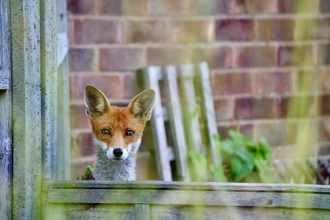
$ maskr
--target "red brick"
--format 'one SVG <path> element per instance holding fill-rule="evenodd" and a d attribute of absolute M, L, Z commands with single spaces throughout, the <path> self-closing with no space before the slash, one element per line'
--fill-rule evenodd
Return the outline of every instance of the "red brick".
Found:
<path fill-rule="evenodd" d="M 237 55 L 237 61 L 236 67 L 271 67 L 276 66 L 276 58 L 275 60 L 276 51 L 274 47 L 254 47 L 248 46 L 250 47 L 244 47 L 238 48 Z"/>
<path fill-rule="evenodd" d="M 119 75 L 86 75 L 80 74 L 82 75 L 76 75 L 71 78 L 71 87 L 70 87 L 72 99 L 78 99 L 82 100 L 83 98 L 84 90 L 85 86 L 89 84 L 93 85 L 97 87 L 109 98 L 114 98 L 119 99 L 123 97 L 122 88 L 122 83 Z"/>
<path fill-rule="evenodd" d="M 146 66 L 146 57 L 145 50 L 141 48 L 119 47 L 121 48 L 109 48 L 101 49 L 100 52 L 100 69 L 104 71 L 115 70 L 135 70 L 140 68 Z"/>
<path fill-rule="evenodd" d="M 205 47 L 197 48 L 193 49 L 193 58 L 194 62 L 207 61 L 209 64 L 210 68 L 218 69 L 225 68 L 232 68 L 233 66 L 233 53 L 232 48 L 228 47 L 220 46 L 213 46 L 211 47 Z"/>
<path fill-rule="evenodd" d="M 328 118 L 322 118 L 320 122 L 320 137 L 321 141 L 330 141 L 330 119 Z"/>
<path fill-rule="evenodd" d="M 89 71 L 93 70 L 94 55 L 94 51 L 91 49 L 77 49 L 71 48 L 69 51 L 69 65 L 70 71 Z"/>
<path fill-rule="evenodd" d="M 271 98 L 237 98 L 235 104 L 235 108 L 234 112 L 235 116 L 235 119 L 267 119 L 276 117 L 276 104 L 275 99 Z"/>
<path fill-rule="evenodd" d="M 191 63 L 193 58 L 192 57 L 192 53 L 190 49 L 189 48 L 177 47 L 157 47 L 153 48 L 149 48 L 147 49 L 147 53 L 148 65 L 179 65 L 185 63 Z"/>
<path fill-rule="evenodd" d="M 106 0 L 98 0 L 99 2 L 99 7 L 98 9 L 100 14 L 115 15 L 121 15 L 122 13 L 122 11 L 121 0 L 110 0 L 112 1 Z"/>
<path fill-rule="evenodd" d="M 253 138 L 253 136 L 254 124 L 242 124 L 236 123 L 238 124 L 228 125 L 224 125 L 218 126 L 218 131 L 220 135 L 221 140 L 228 139 L 229 137 L 228 131 L 231 130 L 239 131 L 241 133 L 245 136 L 248 137 Z"/>
<path fill-rule="evenodd" d="M 255 93 L 260 94 L 265 94 L 278 93 L 280 94 L 290 92 L 292 89 L 292 84 L 293 76 L 292 72 L 257 72 L 255 76 Z"/>
<path fill-rule="evenodd" d="M 233 98 L 227 98 L 225 99 L 221 99 L 215 100 L 214 104 L 215 108 L 216 120 L 218 122 L 228 120 L 232 120 L 234 115 L 234 106 L 235 102 Z"/>
<path fill-rule="evenodd" d="M 278 50 L 278 66 L 282 67 L 293 66 L 311 65 L 313 63 L 306 63 L 306 61 L 308 61 L 312 62 L 312 58 L 313 50 L 312 46 L 308 45 L 301 45 L 297 46 L 280 46 Z"/>
<path fill-rule="evenodd" d="M 236 13 L 245 13 L 254 14 L 263 13 L 272 14 L 277 13 L 277 1 L 273 0 L 236 0 Z"/>
<path fill-rule="evenodd" d="M 278 0 L 278 11 L 281 13 L 317 13 L 318 11 L 318 1 L 302 0 Z M 324 0 L 326 1 L 328 0 Z"/>
<path fill-rule="evenodd" d="M 326 69 L 322 74 L 322 84 L 323 92 L 326 93 L 330 93 L 330 70 L 328 69 Z"/>
<path fill-rule="evenodd" d="M 103 15 L 124 15 L 128 16 L 137 15 L 146 15 L 147 11 L 147 0 L 137 0 L 133 1 L 127 0 L 110 0 L 112 1 L 106 0 L 99 0 L 99 13 Z"/>
<path fill-rule="evenodd" d="M 192 7 L 192 14 L 195 15 L 210 15 L 229 14 L 234 14 L 235 12 L 235 1 L 231 0 L 202 0 L 204 1 L 197 0 L 193 0 Z"/>
<path fill-rule="evenodd" d="M 221 19 L 216 21 L 216 31 L 215 29 L 216 40 L 221 41 L 253 41 L 255 38 L 255 22 L 254 20 L 246 19 L 231 19 L 233 20 L 225 19 L 226 20 Z"/>
<path fill-rule="evenodd" d="M 218 95 L 240 94 L 251 94 L 252 92 L 252 75 L 248 73 L 227 73 L 225 74 L 214 74 L 212 78 L 213 95 L 217 96 Z"/>
<path fill-rule="evenodd" d="M 322 72 L 313 70 L 304 70 L 306 71 L 301 70 L 297 72 L 296 81 L 296 91 L 299 92 L 311 93 L 312 92 L 321 92 L 322 90 L 322 86 L 323 82 L 322 77 Z M 327 81 L 329 80 L 324 80 Z"/>
<path fill-rule="evenodd" d="M 311 28 L 312 30 L 308 32 L 312 37 L 311 36 L 312 41 L 314 39 L 324 39 L 326 40 L 330 38 L 330 19 L 328 18 L 318 18 L 315 25 L 315 22 L 314 24 Z"/>
<path fill-rule="evenodd" d="M 70 123 L 71 129 L 91 129 L 91 128 L 88 116 L 86 114 L 86 108 L 84 104 L 80 104 L 82 105 L 71 105 L 70 108 Z"/>
<path fill-rule="evenodd" d="M 88 44 L 111 43 L 122 43 L 122 25 L 121 21 L 115 20 L 107 20 L 87 19 L 81 20 L 75 20 L 75 42 L 78 44 Z"/>
<path fill-rule="evenodd" d="M 93 136 L 91 132 L 86 133 L 84 132 L 85 133 L 72 134 L 71 137 L 71 154 L 72 158 L 75 158 L 87 156 L 92 156 L 94 155 L 96 151 L 93 140 Z"/>
<path fill-rule="evenodd" d="M 124 98 L 132 98 L 140 92 L 141 90 L 137 82 L 137 75 L 135 74 L 126 74 L 124 77 L 124 86 L 123 90 L 124 94 Z"/>
<path fill-rule="evenodd" d="M 321 102 L 321 114 L 324 115 L 330 115 L 330 95 L 322 95 Z"/>
<path fill-rule="evenodd" d="M 276 147 L 280 145 L 284 145 L 286 143 L 287 139 L 286 140 L 287 130 L 286 123 L 284 122 L 278 122 L 274 121 L 272 122 L 268 122 L 260 123 L 256 125 L 256 136 L 258 140 L 262 137 L 266 139 L 269 144 L 273 147 Z"/>
<path fill-rule="evenodd" d="M 201 20 L 187 21 L 177 20 L 173 20 L 169 22 L 169 39 L 170 43 L 185 43 L 212 42 L 213 40 L 214 32 L 214 28 L 213 21 L 211 20 Z"/>
<path fill-rule="evenodd" d="M 280 98 L 282 99 L 277 99 L 278 117 L 295 118 L 305 118 L 314 117 L 318 115 L 318 102 L 317 97 L 310 96 L 306 95 L 305 96 L 301 95 L 302 96 L 294 95 L 296 96 L 284 97 Z"/>
<path fill-rule="evenodd" d="M 67 9 L 71 12 L 69 13 L 78 14 L 95 14 L 95 0 L 67 0 Z"/>
<path fill-rule="evenodd" d="M 67 21 L 68 37 L 69 42 L 70 46 L 72 44 L 74 44 L 74 18 L 73 20 L 71 16 L 69 16 Z"/>
<path fill-rule="evenodd" d="M 148 1 L 148 14 L 151 15 L 164 15 L 168 16 L 175 15 L 189 15 L 191 11 L 191 1 L 189 0 L 154 0 L 152 1 Z"/>
<path fill-rule="evenodd" d="M 135 1 L 127 0 L 122 0 L 122 14 L 125 15 L 133 16 L 134 15 L 146 15 L 147 13 L 147 6 L 148 0 L 133 0 Z"/>
<path fill-rule="evenodd" d="M 320 0 L 319 6 L 320 4 L 319 10 L 320 8 L 320 12 L 325 13 L 329 13 L 330 11 L 330 2 L 327 0 Z"/>
<path fill-rule="evenodd" d="M 329 65 L 330 63 L 330 44 L 321 44 L 318 46 L 317 57 L 317 63 L 320 64 Z"/>
<path fill-rule="evenodd" d="M 299 41 L 308 40 L 313 40 L 317 39 L 323 35 L 328 36 L 329 36 L 328 32 L 323 30 L 328 29 L 329 23 L 328 25 L 325 19 L 307 18 L 298 18 L 295 25 L 296 29 L 295 40 Z"/>
<path fill-rule="evenodd" d="M 294 20 L 290 19 L 266 19 L 264 20 L 259 20 L 258 31 L 258 40 L 267 41 L 290 41 L 294 40 L 294 24 L 295 24 Z"/>
<path fill-rule="evenodd" d="M 127 43 L 166 43 L 167 39 L 167 26 L 165 20 L 126 20 L 124 27 L 125 35 L 126 40 L 124 41 Z"/>

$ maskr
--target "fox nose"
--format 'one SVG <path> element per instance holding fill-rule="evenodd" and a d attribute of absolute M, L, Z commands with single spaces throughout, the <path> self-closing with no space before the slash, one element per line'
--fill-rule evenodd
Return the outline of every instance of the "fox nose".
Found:
<path fill-rule="evenodd" d="M 114 156 L 118 158 L 122 156 L 123 152 L 124 151 L 120 148 L 117 148 L 113 150 L 113 152 Z"/>

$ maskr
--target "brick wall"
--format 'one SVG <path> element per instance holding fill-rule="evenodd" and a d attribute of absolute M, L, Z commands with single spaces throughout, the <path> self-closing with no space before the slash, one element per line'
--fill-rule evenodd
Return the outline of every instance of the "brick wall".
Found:
<path fill-rule="evenodd" d="M 312 134 L 318 143 L 327 143 L 330 139 L 330 52 L 330 0 L 149 0 L 68 0 L 68 7 L 71 13 L 68 18 L 70 49 L 71 125 L 73 173 L 83 164 L 90 164 L 93 160 L 94 149 L 91 138 L 90 127 L 83 103 L 83 89 L 86 84 L 93 84 L 103 90 L 113 104 L 126 105 L 132 97 L 140 91 L 136 82 L 135 70 L 150 65 L 176 64 L 206 60 L 211 67 L 214 100 L 219 131 L 222 137 L 226 137 L 226 130 L 239 127 L 243 133 L 257 139 L 263 135 L 274 147 L 281 146 L 276 153 L 286 155 L 286 146 L 292 146 L 299 126 L 296 119 L 309 120 L 310 125 L 318 132 Z M 296 105 L 288 100 L 306 101 L 298 108 L 306 111 L 290 116 L 290 106 Z"/>

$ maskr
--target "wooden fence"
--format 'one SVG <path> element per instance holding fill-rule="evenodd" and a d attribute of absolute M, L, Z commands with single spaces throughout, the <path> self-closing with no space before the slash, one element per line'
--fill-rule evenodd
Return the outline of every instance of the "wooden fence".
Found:
<path fill-rule="evenodd" d="M 329 219 L 330 213 L 330 187 L 315 185 L 283 184 L 257 184 L 223 183 L 198 183 L 145 181 L 125 182 L 71 181 L 51 183 L 44 179 L 43 189 L 43 219 L 142 219 L 242 219 L 246 220 L 253 219 Z"/>

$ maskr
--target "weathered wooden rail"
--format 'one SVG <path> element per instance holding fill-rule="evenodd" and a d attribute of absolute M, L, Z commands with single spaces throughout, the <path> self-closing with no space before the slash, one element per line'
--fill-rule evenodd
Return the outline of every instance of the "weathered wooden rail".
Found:
<path fill-rule="evenodd" d="M 228 183 L 167 182 L 153 181 L 119 182 L 79 181 L 65 181 L 53 183 L 49 183 L 45 180 L 43 186 L 43 219 L 170 219 L 268 219 L 329 219 L 330 213 L 330 187 L 319 185 L 281 184 L 258 184 Z"/>

